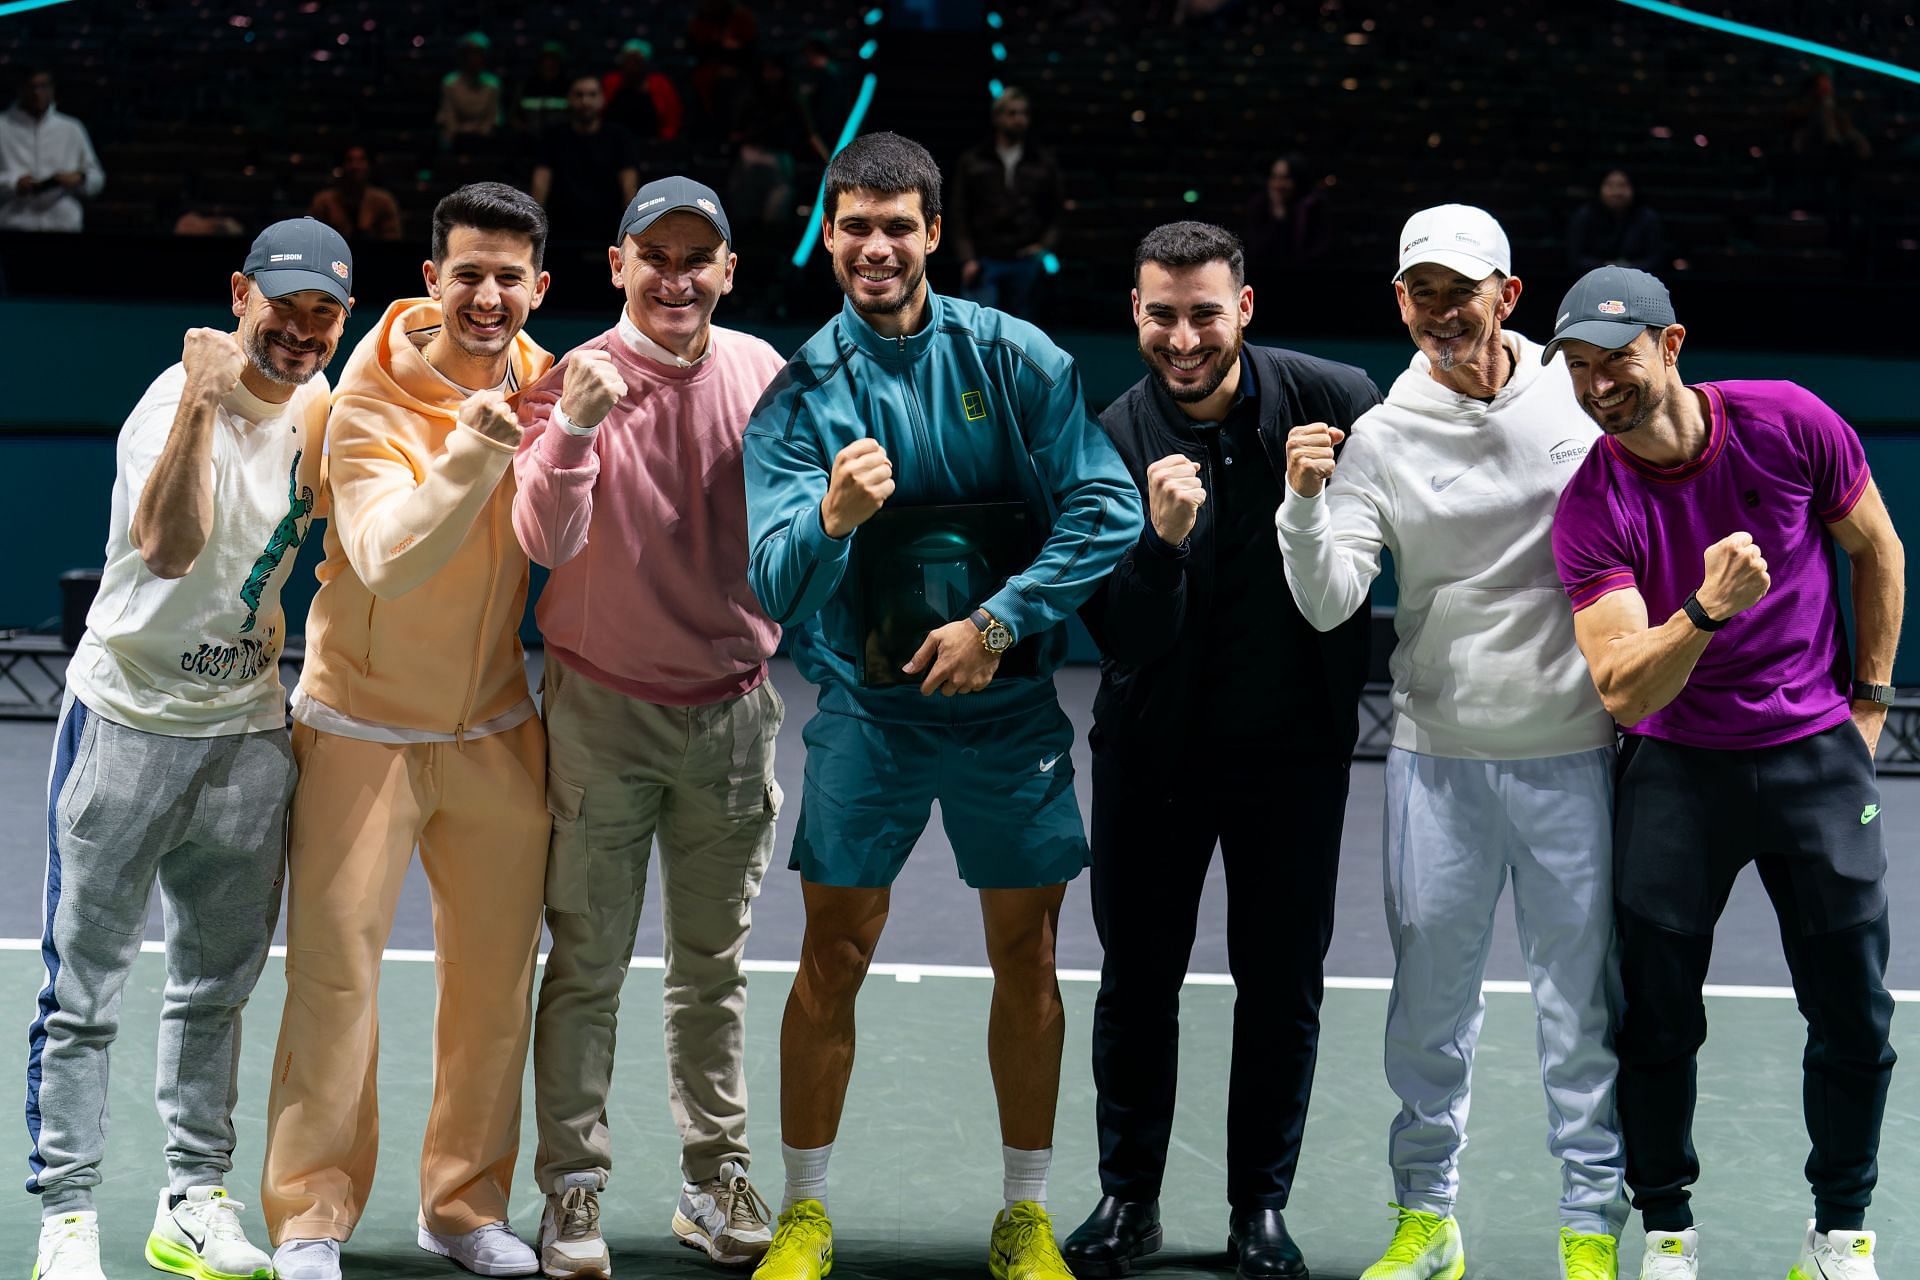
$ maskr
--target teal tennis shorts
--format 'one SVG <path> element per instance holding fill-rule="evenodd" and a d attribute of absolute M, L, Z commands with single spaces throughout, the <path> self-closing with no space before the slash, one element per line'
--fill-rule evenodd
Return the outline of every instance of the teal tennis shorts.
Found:
<path fill-rule="evenodd" d="M 932 802 L 940 802 L 944 827 L 965 883 L 974 888 L 1031 888 L 1067 883 L 1089 863 L 1088 845 L 1073 783 L 1073 726 L 1056 703 L 1031 713 L 977 724 L 924 725 L 885 723 L 824 711 L 817 713 L 803 730 L 806 753 L 802 804 L 790 862 L 811 883 L 848 887 L 886 887 L 894 882 L 930 818 Z"/>

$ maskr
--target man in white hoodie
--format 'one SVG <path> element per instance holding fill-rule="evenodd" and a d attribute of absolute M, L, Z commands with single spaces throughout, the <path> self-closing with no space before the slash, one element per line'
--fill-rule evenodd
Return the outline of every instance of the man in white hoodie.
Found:
<path fill-rule="evenodd" d="M 1335 464 L 1342 433 L 1321 423 L 1292 428 L 1278 528 L 1290 589 L 1304 616 L 1322 630 L 1339 625 L 1364 601 L 1389 549 L 1398 584 L 1392 699 L 1396 715 L 1386 771 L 1385 856 L 1387 912 L 1397 960 L 1386 1031 L 1386 1075 L 1403 1105 L 1389 1136 L 1399 1222 L 1391 1244 L 1362 1280 L 1459 1280 L 1467 1268 L 1455 1207 L 1475 1042 L 1485 1007 L 1480 990 L 1496 902 L 1511 875 L 1518 930 L 1535 996 L 1551 1150 L 1563 1163 L 1560 1246 L 1562 1280 L 1614 1280 L 1618 1234 L 1626 1216 L 1608 1003 L 1618 979 L 1611 932 L 1611 805 L 1615 729 L 1586 676 L 1555 569 L 1549 533 L 1557 498 L 1598 431 L 1571 403 L 1562 361 L 1542 365 L 1538 344 L 1501 328 L 1522 294 L 1503 229 L 1481 209 L 1446 204 L 1416 213 L 1405 225 L 1394 284 L 1400 315 L 1419 351 L 1381 404 L 1362 416 Z"/>

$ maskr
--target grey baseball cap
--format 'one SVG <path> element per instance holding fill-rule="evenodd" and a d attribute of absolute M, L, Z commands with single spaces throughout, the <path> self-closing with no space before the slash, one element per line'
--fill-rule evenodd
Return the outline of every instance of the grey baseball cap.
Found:
<path fill-rule="evenodd" d="M 1656 277 L 1638 269 L 1609 265 L 1587 272 L 1567 293 L 1558 311 L 1552 338 L 1543 349 L 1542 364 L 1549 362 L 1557 349 L 1567 341 L 1578 340 L 1609 350 L 1628 346 L 1648 327 L 1660 328 L 1677 322 L 1667 287 Z"/>
<path fill-rule="evenodd" d="M 677 175 L 656 180 L 640 188 L 622 216 L 615 244 L 623 243 L 626 237 L 643 232 L 660 217 L 677 210 L 687 210 L 706 218 L 730 245 L 732 240 L 728 219 L 716 193 L 705 185 L 686 177 Z"/>
<path fill-rule="evenodd" d="M 328 225 L 310 216 L 277 222 L 265 228 L 254 241 L 241 271 L 253 279 L 267 297 L 276 298 L 307 290 L 324 291 L 346 307 L 352 292 L 352 254 L 344 238 Z"/>

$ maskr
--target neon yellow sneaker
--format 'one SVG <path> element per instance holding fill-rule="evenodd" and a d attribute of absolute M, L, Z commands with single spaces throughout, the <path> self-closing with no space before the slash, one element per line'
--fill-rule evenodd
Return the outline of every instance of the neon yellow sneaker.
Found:
<path fill-rule="evenodd" d="M 1814 1223 L 1809 1222 L 1800 1260 L 1789 1274 L 1788 1280 L 1879 1280 L 1873 1257 L 1876 1236 L 1874 1232 L 1837 1230 L 1823 1234 L 1816 1231 Z"/>
<path fill-rule="evenodd" d="M 1363 1272 L 1359 1280 L 1463 1280 L 1466 1268 L 1463 1240 L 1456 1218 L 1409 1209 L 1393 1204 L 1399 1215 L 1394 1236 L 1381 1259 Z"/>
<path fill-rule="evenodd" d="M 1034 1201 L 1021 1201 L 995 1215 L 989 1250 L 989 1270 L 992 1280 L 1073 1280 L 1073 1276 L 1057 1246 L 1050 1218 L 1046 1210 Z"/>
<path fill-rule="evenodd" d="M 779 1214 L 771 1244 L 752 1274 L 753 1280 L 820 1280 L 831 1273 L 833 1260 L 831 1223 L 818 1199 L 799 1200 L 790 1208 Z"/>
<path fill-rule="evenodd" d="M 1618 1280 L 1618 1242 L 1611 1234 L 1581 1234 L 1563 1226 L 1560 1232 L 1561 1260 L 1561 1280 Z"/>

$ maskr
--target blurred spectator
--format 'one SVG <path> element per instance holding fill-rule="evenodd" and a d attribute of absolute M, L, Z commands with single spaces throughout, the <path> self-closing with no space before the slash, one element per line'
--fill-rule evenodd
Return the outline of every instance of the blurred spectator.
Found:
<path fill-rule="evenodd" d="M 798 65 L 793 76 L 793 84 L 809 149 L 822 162 L 831 159 L 831 150 L 851 110 L 853 96 L 845 73 L 831 57 L 827 44 L 820 37 L 809 37 L 802 43 Z"/>
<path fill-rule="evenodd" d="M 1567 232 L 1570 269 L 1581 274 L 1605 265 L 1627 266 L 1652 273 L 1664 273 L 1672 261 L 1666 250 L 1660 220 L 1653 210 L 1637 203 L 1631 177 L 1621 168 L 1608 169 L 1599 185 L 1596 198 L 1580 206 L 1571 217 Z"/>
<path fill-rule="evenodd" d="M 1801 190 L 1797 199 L 1819 211 L 1827 221 L 1831 243 L 1837 247 L 1856 247 L 1855 224 L 1857 210 L 1855 189 L 1860 174 L 1873 155 L 1872 145 L 1847 112 L 1839 106 L 1830 74 L 1814 75 L 1798 113 L 1798 122 L 1791 141 Z"/>
<path fill-rule="evenodd" d="M 669 77 L 651 67 L 652 45 L 644 39 L 634 38 L 623 44 L 618 68 L 602 79 L 607 121 L 619 124 L 637 139 L 674 140 L 682 128 L 684 110 L 680 96 Z"/>
<path fill-rule="evenodd" d="M 1045 254 L 1055 247 L 1064 193 L 1059 165 L 1050 151 L 1027 145 L 1031 104 L 1021 89 L 1007 88 L 993 102 L 992 113 L 993 138 L 963 153 L 954 169 L 946 222 L 962 263 L 962 284 L 968 298 L 1021 317 L 1029 314 L 1032 291 Z"/>
<path fill-rule="evenodd" d="M 572 81 L 565 69 L 565 48 L 559 41 L 547 41 L 542 46 L 533 71 L 521 85 L 514 101 L 515 125 L 524 132 L 536 136 L 563 117 Z"/>
<path fill-rule="evenodd" d="M 83 123 L 54 109 L 54 77 L 48 69 L 29 66 L 19 81 L 17 102 L 0 117 L 0 230 L 80 232 L 83 225 L 82 199 L 96 195 L 104 186 L 104 173 Z"/>
<path fill-rule="evenodd" d="M 809 146 L 806 127 L 791 76 L 782 60 L 769 57 L 762 59 L 760 72 L 741 117 L 729 132 L 738 140 L 738 152 L 729 177 L 726 204 L 732 215 L 734 229 L 750 250 L 762 247 L 759 232 L 777 227 L 784 231 L 791 224 L 795 151 Z"/>
<path fill-rule="evenodd" d="M 753 91 L 753 76 L 757 69 L 758 25 L 753 12 L 737 0 L 700 0 L 688 22 L 687 37 L 695 62 L 692 83 L 701 114 L 697 131 L 711 140 L 725 139 Z"/>
<path fill-rule="evenodd" d="M 440 102 L 436 117 L 443 145 L 451 147 L 459 138 L 490 138 L 501 123 L 503 90 L 500 79 L 486 68 L 491 40 L 477 30 L 462 37 L 458 45 L 458 67 L 442 80 Z"/>
<path fill-rule="evenodd" d="M 239 219 L 229 214 L 188 210 L 178 217 L 173 227 L 173 234 L 180 236 L 214 236 L 239 237 L 245 235 L 245 228 Z"/>
<path fill-rule="evenodd" d="M 1264 186 L 1249 199 L 1242 231 L 1248 278 L 1257 290 L 1278 283 L 1287 270 L 1324 258 L 1330 246 L 1332 231 L 1325 190 L 1309 173 L 1305 158 L 1295 152 L 1273 160 Z"/>
<path fill-rule="evenodd" d="M 370 184 L 371 161 L 365 147 L 349 147 L 335 173 L 334 183 L 316 194 L 309 210 L 310 215 L 328 224 L 351 242 L 365 239 L 396 240 L 401 238 L 401 218 L 397 202 L 390 192 Z"/>
<path fill-rule="evenodd" d="M 587 73 L 576 77 L 570 89 L 567 121 L 550 128 L 540 141 L 529 193 L 547 209 L 552 239 L 559 241 L 590 241 L 605 245 L 613 244 L 622 210 L 638 190 L 637 149 L 634 138 L 625 129 L 604 119 L 604 97 L 599 78 Z"/>

